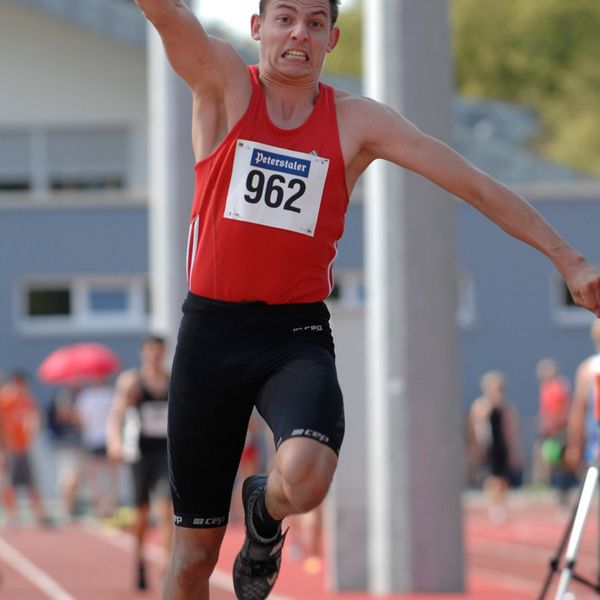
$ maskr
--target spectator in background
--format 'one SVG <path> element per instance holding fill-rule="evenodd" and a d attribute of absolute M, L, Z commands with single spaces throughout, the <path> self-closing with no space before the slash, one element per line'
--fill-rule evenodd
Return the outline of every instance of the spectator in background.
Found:
<path fill-rule="evenodd" d="M 144 553 L 144 547 L 150 524 L 151 494 L 155 500 L 162 543 L 168 557 L 170 552 L 173 514 L 170 494 L 167 455 L 167 403 L 170 376 L 164 365 L 166 347 L 163 338 L 151 335 L 142 344 L 140 351 L 140 368 L 124 371 L 117 379 L 116 390 L 108 423 L 108 448 L 110 457 L 115 461 L 123 460 L 131 464 L 136 512 L 134 527 L 135 546 L 136 587 L 143 590 L 148 587 Z"/>
<path fill-rule="evenodd" d="M 567 379 L 561 375 L 557 361 L 551 358 L 544 358 L 538 362 L 536 371 L 539 382 L 538 431 L 538 439 L 534 451 L 534 461 L 533 478 L 534 482 L 546 484 L 556 483 L 561 491 L 566 491 L 570 486 L 563 462 L 563 455 L 566 443 L 566 431 L 571 398 L 571 392 L 570 385 Z"/>
<path fill-rule="evenodd" d="M 317 507 L 306 513 L 292 515 L 286 518 L 286 524 L 289 528 L 290 543 L 288 553 L 293 560 L 300 560 L 303 571 L 309 575 L 317 575 L 323 572 L 323 520 L 324 502 Z"/>
<path fill-rule="evenodd" d="M 106 378 L 99 378 L 78 393 L 75 402 L 76 421 L 81 429 L 81 439 L 84 452 L 85 473 L 89 489 L 91 506 L 95 516 L 102 518 L 108 518 L 114 513 L 117 504 L 118 484 L 118 472 L 117 465 L 107 457 L 107 424 L 115 391 Z"/>
<path fill-rule="evenodd" d="M 590 331 L 591 338 L 596 352 L 582 361 L 576 371 L 574 392 L 572 406 L 569 416 L 567 436 L 567 446 L 565 458 L 567 465 L 576 472 L 597 458 L 598 451 L 599 425 L 596 419 L 594 402 L 599 392 L 598 385 L 600 378 L 600 320 L 595 319 L 592 324 Z"/>
<path fill-rule="evenodd" d="M 75 403 L 79 388 L 74 386 L 58 389 L 52 398 L 48 408 L 47 417 L 47 430 L 54 449 L 57 466 L 57 481 L 63 508 L 67 515 L 75 516 L 78 508 L 78 493 L 83 475 L 83 456 L 81 442 L 81 433 Z"/>
<path fill-rule="evenodd" d="M 8 379 L 7 383 L 0 388 L 0 440 L 3 453 L 3 460 L 6 476 L 3 485 L 2 496 L 9 524 L 16 521 L 17 515 L 17 489 L 21 487 L 26 489 L 33 512 L 39 524 L 44 525 L 50 524 L 40 495 L 35 480 L 31 455 L 32 448 L 40 427 L 40 417 L 37 404 L 29 388 L 27 377 L 23 371 L 15 371 Z"/>
<path fill-rule="evenodd" d="M 506 398 L 506 379 L 503 373 L 496 371 L 488 371 L 481 379 L 481 395 L 473 403 L 469 412 L 468 434 L 470 459 L 485 467 L 484 491 L 487 498 L 490 519 L 497 524 L 503 522 L 507 516 L 507 492 L 509 488 L 512 473 L 519 469 L 521 465 L 518 415 L 515 408 Z"/>

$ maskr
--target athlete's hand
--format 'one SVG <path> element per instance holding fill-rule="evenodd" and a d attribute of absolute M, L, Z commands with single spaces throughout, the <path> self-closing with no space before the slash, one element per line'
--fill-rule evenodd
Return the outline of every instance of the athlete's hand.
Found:
<path fill-rule="evenodd" d="M 113 440 L 108 442 L 107 449 L 107 454 L 109 459 L 116 462 L 121 462 L 123 457 L 122 446 L 120 442 L 121 441 Z"/>
<path fill-rule="evenodd" d="M 584 261 L 581 265 L 576 268 L 565 278 L 566 282 L 574 301 L 577 305 L 587 309 L 594 313 L 600 319 L 600 270 Z"/>

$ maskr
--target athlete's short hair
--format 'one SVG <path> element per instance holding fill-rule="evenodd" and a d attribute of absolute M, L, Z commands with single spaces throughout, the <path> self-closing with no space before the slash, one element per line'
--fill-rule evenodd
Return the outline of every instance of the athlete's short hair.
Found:
<path fill-rule="evenodd" d="M 480 382 L 481 391 L 485 393 L 490 387 L 500 386 L 503 390 L 506 385 L 506 378 L 505 374 L 500 371 L 493 370 L 487 372 L 481 377 Z"/>
<path fill-rule="evenodd" d="M 166 347 L 166 340 L 163 336 L 152 334 L 148 334 L 142 341 L 141 346 L 142 348 L 147 345 L 154 344 L 158 344 Z"/>
<path fill-rule="evenodd" d="M 339 14 L 339 8 L 340 0 L 329 0 L 330 7 L 331 11 L 331 23 L 332 27 L 336 22 Z M 263 16 L 267 5 L 271 0 L 259 0 L 259 12 L 260 16 Z"/>

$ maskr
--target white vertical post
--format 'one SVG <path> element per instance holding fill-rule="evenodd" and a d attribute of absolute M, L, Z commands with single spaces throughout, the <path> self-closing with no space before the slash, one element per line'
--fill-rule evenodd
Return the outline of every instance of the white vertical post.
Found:
<path fill-rule="evenodd" d="M 149 24 L 148 33 L 149 113 L 150 117 L 149 220 L 149 254 L 152 315 L 151 321 L 152 330 L 165 336 L 169 341 L 169 349 L 173 350 L 180 317 L 180 308 L 187 290 L 185 264 L 188 216 L 191 209 L 194 185 L 194 159 L 191 142 L 192 99 L 188 87 L 174 72 L 169 65 L 159 35 Z"/>
<path fill-rule="evenodd" d="M 367 380 L 369 579 L 370 591 L 378 594 L 412 591 L 457 591 L 463 589 L 462 538 L 460 496 L 462 485 L 462 410 L 459 397 L 455 311 L 454 219 L 452 198 L 421 178 L 391 165 L 376 163 L 369 170 L 365 196 L 367 255 Z M 366 39 L 366 94 L 391 106 L 432 135 L 448 139 L 451 79 L 447 0 L 416 2 L 409 0 L 369 0 L 365 5 Z"/>

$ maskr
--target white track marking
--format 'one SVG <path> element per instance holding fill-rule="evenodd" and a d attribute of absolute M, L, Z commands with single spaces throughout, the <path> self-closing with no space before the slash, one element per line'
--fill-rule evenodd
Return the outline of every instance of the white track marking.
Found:
<path fill-rule="evenodd" d="M 77 600 L 65 590 L 54 580 L 46 573 L 39 568 L 4 540 L 0 537 L 0 559 L 10 566 L 32 584 L 46 595 L 53 600 Z"/>
<path fill-rule="evenodd" d="M 84 531 L 116 547 L 131 553 L 134 548 L 134 541 L 133 536 L 106 526 L 90 523 L 84 526 Z M 211 576 L 210 583 L 221 589 L 234 593 L 234 590 L 231 575 L 216 569 Z M 146 557 L 154 563 L 164 567 L 166 560 L 166 555 L 162 548 L 147 545 L 144 551 Z M 269 598 L 273 600 L 293 600 L 290 596 L 270 594 Z"/>

